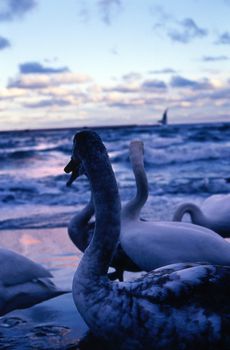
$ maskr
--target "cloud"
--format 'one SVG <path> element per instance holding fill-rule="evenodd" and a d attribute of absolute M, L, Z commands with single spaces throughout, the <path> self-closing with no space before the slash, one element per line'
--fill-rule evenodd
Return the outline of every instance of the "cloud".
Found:
<path fill-rule="evenodd" d="M 217 100 L 221 100 L 226 99 L 226 101 L 229 101 L 230 91 L 230 87 L 224 87 L 226 88 L 222 88 L 217 90 L 213 92 L 212 93 L 210 97 L 211 97 L 211 99 Z"/>
<path fill-rule="evenodd" d="M 27 77 L 23 76 L 16 79 L 10 79 L 7 87 L 9 88 L 26 89 L 39 89 L 47 87 L 49 87 L 51 82 L 48 76 L 37 76 L 39 77 L 31 76 Z"/>
<path fill-rule="evenodd" d="M 106 25 L 110 25 L 112 21 L 113 18 L 121 11 L 122 5 L 122 0 L 94 0 L 94 4 L 96 7 L 96 11 L 99 11 L 100 17 L 100 18 Z M 92 0 L 90 0 L 90 6 L 89 3 L 85 0 L 80 2 L 80 4 L 81 8 L 79 13 L 81 18 L 86 22 L 90 20 L 92 12 L 93 14 L 94 12 L 94 8 L 92 11 Z"/>
<path fill-rule="evenodd" d="M 163 28 L 168 22 L 175 21 L 173 17 L 170 13 L 166 12 L 164 8 L 162 6 L 158 5 L 156 6 L 152 6 L 150 10 L 154 18 L 158 18 L 154 25 L 154 29 Z"/>
<path fill-rule="evenodd" d="M 45 67 L 41 64 L 37 62 L 28 62 L 19 65 L 20 73 L 25 74 L 49 74 L 60 73 L 69 72 L 69 69 L 66 67 L 55 68 L 49 67 Z"/>
<path fill-rule="evenodd" d="M 199 27 L 198 26 L 193 19 L 189 18 L 185 18 L 184 20 L 178 23 L 179 27 L 178 31 L 174 29 L 168 31 L 168 36 L 172 39 L 170 40 L 174 41 L 187 44 L 196 38 L 201 38 L 207 36 L 208 32 L 206 29 Z"/>
<path fill-rule="evenodd" d="M 151 11 L 155 18 L 157 18 L 153 27 L 156 33 L 159 29 L 160 31 L 165 31 L 170 39 L 174 41 L 186 44 L 191 42 L 194 38 L 200 38 L 204 37 L 208 35 L 207 29 L 198 26 L 194 19 L 190 18 L 185 18 L 179 22 L 171 13 L 167 13 L 162 6 L 156 6 L 152 7 Z"/>
<path fill-rule="evenodd" d="M 155 93 L 160 93 L 164 92 L 167 88 L 167 86 L 165 82 L 161 80 L 146 80 L 141 82 L 139 79 L 134 80 L 130 79 L 133 78 L 137 75 L 130 73 L 129 75 L 121 77 L 124 81 L 121 83 L 114 86 L 105 87 L 101 90 L 105 93 L 114 93 L 114 96 L 118 96 L 130 94 L 134 95 L 139 95 L 143 93 L 146 95 L 146 93 L 152 94 Z M 129 97 L 132 98 L 134 97 Z"/>
<path fill-rule="evenodd" d="M 19 77 L 25 82 L 44 83 L 44 88 L 36 89 L 8 88 L 0 89 L 0 108 L 10 116 L 15 115 L 15 120 L 18 120 L 18 113 L 21 113 L 21 118 L 25 115 L 34 116 L 39 122 L 40 126 L 54 123 L 58 124 L 62 119 L 62 125 L 72 125 L 73 121 L 76 121 L 76 111 L 84 117 L 79 121 L 79 126 L 83 123 L 90 123 L 95 124 L 96 119 L 98 124 L 119 123 L 129 123 L 135 121 L 135 123 L 153 122 L 154 114 L 157 115 L 165 104 L 169 105 L 178 117 L 187 114 L 186 109 L 190 111 L 191 116 L 195 115 L 203 116 L 204 120 L 210 117 L 210 112 L 217 117 L 226 114 L 229 106 L 230 81 L 224 81 L 215 79 L 212 83 L 205 78 L 201 79 L 188 79 L 182 76 L 176 75 L 172 77 L 168 85 L 166 85 L 166 81 L 151 79 L 151 75 L 145 80 L 140 79 L 134 80 L 126 80 L 122 77 L 117 85 L 113 86 L 109 85 L 103 87 L 92 82 L 86 85 L 73 85 L 59 84 L 65 80 L 59 76 L 73 74 L 69 73 L 57 74 L 48 75 L 42 74 L 26 74 Z M 25 108 L 30 110 L 29 114 L 25 113 L 21 108 Z M 167 86 L 173 87 L 170 91 L 170 96 L 167 92 Z M 18 124 L 19 129 L 23 124 Z M 29 126 L 29 118 L 27 121 Z"/>
<path fill-rule="evenodd" d="M 0 21 L 9 21 L 14 19 L 15 18 L 19 18 L 23 17 L 26 13 L 32 10 L 37 4 L 37 0 L 1 0 L 0 9 Z"/>
<path fill-rule="evenodd" d="M 173 74 L 177 73 L 174 69 L 170 68 L 165 68 L 163 69 L 157 70 L 153 70 L 148 73 L 152 74 Z"/>
<path fill-rule="evenodd" d="M 53 86 L 67 85 L 85 83 L 91 81 L 91 79 L 86 75 L 76 73 L 72 73 L 66 72 L 67 73 L 49 74 L 25 74 L 15 79 L 11 79 L 8 84 L 8 88 L 34 89 L 34 90 L 43 88 L 47 88 Z"/>
<path fill-rule="evenodd" d="M 131 72 L 129 73 L 128 73 L 122 76 L 122 79 L 126 81 L 133 81 L 141 79 L 141 74 L 136 72 Z"/>
<path fill-rule="evenodd" d="M 112 107 L 127 109 L 129 108 L 133 108 L 136 106 L 144 105 L 145 103 L 145 98 L 144 98 L 140 96 L 132 96 L 132 97 L 121 94 L 114 92 L 112 93 L 107 94 L 102 98 L 102 102 L 106 105 Z"/>
<path fill-rule="evenodd" d="M 5 88 L 1 88 L 0 91 L 0 100 L 11 100 L 16 98 L 20 98 L 21 97 L 26 96 L 26 92 L 20 89 L 13 88 L 11 89 Z"/>
<path fill-rule="evenodd" d="M 125 94 L 128 93 L 133 93 L 138 92 L 138 86 L 135 84 L 130 84 L 124 85 L 121 84 L 113 87 L 107 87 L 102 90 L 105 92 L 116 92 Z"/>
<path fill-rule="evenodd" d="M 156 96 L 152 96 L 140 95 L 132 97 L 128 97 L 116 94 L 108 94 L 110 95 L 106 95 L 102 101 L 104 104 L 112 108 L 126 109 L 135 110 L 139 107 L 145 107 L 149 105 L 153 106 L 154 105 L 158 104 L 162 105 L 164 103 L 164 99 L 161 97 Z"/>
<path fill-rule="evenodd" d="M 229 32 L 225 32 L 220 35 L 219 36 L 216 42 L 216 44 L 221 44 L 230 45 L 230 34 Z"/>
<path fill-rule="evenodd" d="M 60 107 L 67 106 L 71 105 L 71 102 L 65 99 L 45 99 L 43 100 L 38 101 L 40 102 L 31 103 L 27 103 L 23 104 L 24 107 L 29 108 L 35 109 L 38 108 L 43 108 L 56 106 Z"/>
<path fill-rule="evenodd" d="M 142 88 L 145 90 L 164 90 L 168 87 L 167 86 L 164 81 L 158 80 L 148 80 L 142 83 Z"/>
<path fill-rule="evenodd" d="M 2 50 L 11 46 L 9 40 L 1 36 L 0 37 L 0 50 Z"/>
<path fill-rule="evenodd" d="M 121 9 L 121 0 L 98 0 L 97 2 L 99 9 L 101 13 L 102 19 L 108 26 L 109 24 L 110 26 L 112 17 Z"/>
<path fill-rule="evenodd" d="M 227 56 L 222 55 L 220 56 L 204 56 L 202 57 L 202 61 L 206 62 L 210 62 L 223 61 L 229 60 L 229 57 Z"/>
<path fill-rule="evenodd" d="M 142 99 L 139 100 L 125 101 L 111 102 L 107 101 L 108 105 L 111 107 L 113 107 L 123 109 L 131 109 L 137 106 L 143 106 L 144 104 L 144 100 Z"/>
<path fill-rule="evenodd" d="M 170 84 L 171 86 L 177 88 L 190 88 L 195 90 L 206 89 L 212 87 L 209 81 L 206 79 L 203 81 L 197 81 L 188 79 L 181 76 L 175 76 L 171 78 Z"/>

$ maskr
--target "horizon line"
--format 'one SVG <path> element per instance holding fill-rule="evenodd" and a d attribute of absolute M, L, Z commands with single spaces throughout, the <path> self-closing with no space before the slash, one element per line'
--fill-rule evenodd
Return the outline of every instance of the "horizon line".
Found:
<path fill-rule="evenodd" d="M 183 126 L 181 125 L 208 124 L 215 124 L 226 123 L 230 123 L 230 121 L 203 121 L 201 122 L 197 122 L 181 123 L 173 122 L 166 125 L 162 125 L 159 121 L 159 123 L 136 124 L 118 124 L 104 125 L 78 126 L 74 126 L 52 127 L 30 128 L 14 129 L 0 130 L 0 133 L 17 132 L 21 132 L 40 131 L 51 131 L 62 130 L 83 129 L 98 129 L 119 128 L 124 128 L 145 127 L 159 127 L 166 128 L 171 126 L 178 125 Z"/>

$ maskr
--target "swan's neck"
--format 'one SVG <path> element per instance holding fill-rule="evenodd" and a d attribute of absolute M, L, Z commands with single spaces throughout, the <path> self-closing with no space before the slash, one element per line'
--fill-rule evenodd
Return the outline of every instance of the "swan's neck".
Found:
<path fill-rule="evenodd" d="M 78 213 L 72 218 L 68 226 L 68 232 L 69 236 L 72 241 L 81 251 L 85 250 L 87 246 L 88 240 L 87 232 L 85 232 L 87 224 L 93 215 L 94 213 L 94 207 L 92 193 L 91 196 L 90 200 L 86 206 Z"/>
<path fill-rule="evenodd" d="M 184 214 L 188 213 L 191 217 L 192 222 L 195 224 L 206 226 L 208 220 L 200 208 L 196 205 L 192 203 L 184 203 L 179 206 L 174 214 L 173 219 L 173 221 L 181 221 L 184 215 Z"/>
<path fill-rule="evenodd" d="M 140 212 L 142 208 L 146 202 L 148 197 L 148 182 L 145 171 L 144 167 L 143 154 L 143 149 L 138 149 L 134 152 L 130 154 L 130 158 L 135 178 L 136 184 L 136 194 L 134 198 L 132 199 L 123 207 L 122 212 L 122 217 L 125 219 L 135 219 L 139 218 Z"/>
<path fill-rule="evenodd" d="M 77 270 L 75 283 L 90 285 L 99 278 L 106 276 L 120 233 L 120 200 L 117 186 L 114 174 L 107 155 L 105 152 L 98 152 L 90 156 L 87 153 L 82 160 L 89 179 L 94 200 L 96 223 L 93 239 L 86 250 Z M 89 153 L 94 153 L 91 149 Z"/>

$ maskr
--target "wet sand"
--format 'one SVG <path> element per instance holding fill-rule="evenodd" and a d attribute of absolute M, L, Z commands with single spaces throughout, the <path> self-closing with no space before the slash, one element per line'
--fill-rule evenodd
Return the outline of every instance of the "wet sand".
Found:
<path fill-rule="evenodd" d="M 19 349 L 17 350 L 37 349 L 41 350 L 45 349 L 56 350 L 76 348 L 76 350 L 80 339 L 84 336 L 87 331 L 87 327 L 78 312 L 73 302 L 71 292 L 53 299 L 49 300 L 27 309 L 14 311 L 0 318 L 0 346 L 1 350 L 6 349 Z"/>

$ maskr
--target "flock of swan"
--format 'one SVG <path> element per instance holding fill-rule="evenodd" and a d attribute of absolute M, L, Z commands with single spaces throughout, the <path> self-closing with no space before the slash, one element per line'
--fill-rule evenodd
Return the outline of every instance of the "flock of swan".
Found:
<path fill-rule="evenodd" d="M 85 252 L 74 276 L 72 292 L 76 307 L 93 333 L 113 345 L 114 349 L 195 349 L 229 349 L 229 339 L 230 323 L 229 319 L 230 307 L 229 299 L 230 287 L 230 244 L 216 233 L 204 227 L 180 222 L 147 222 L 139 220 L 139 213 L 147 198 L 148 187 L 143 166 L 143 149 L 137 145 L 131 147 L 131 160 L 137 184 L 137 195 L 121 209 L 121 205 L 116 180 L 105 148 L 99 136 L 93 131 L 83 131 L 75 135 L 71 161 L 64 170 L 72 173 L 69 184 L 82 174 L 86 174 L 89 180 L 92 194 L 89 212 L 84 208 L 83 213 L 74 217 L 69 226 L 69 233 L 75 244 L 80 244 Z M 140 270 L 150 271 L 135 281 L 112 281 L 107 277 L 108 270 L 117 254 L 119 245 Z M 75 228 L 79 226 L 79 216 L 84 224 L 84 232 L 87 239 L 87 244 Z M 95 209 L 96 222 L 87 227 L 86 223 Z M 127 266 L 123 265 L 123 271 Z"/>
<path fill-rule="evenodd" d="M 72 292 L 76 307 L 94 335 L 110 344 L 111 348 L 124 350 L 165 349 L 189 350 L 194 349 L 226 350 L 230 348 L 230 244 L 223 237 L 229 236 L 230 228 L 229 210 L 230 206 L 230 195 L 222 196 L 212 196 L 206 200 L 201 208 L 189 203 L 182 204 L 177 208 L 172 221 L 145 221 L 140 219 L 140 213 L 148 197 L 148 183 L 144 168 L 144 150 L 142 141 L 131 141 L 130 146 L 130 159 L 136 182 L 136 195 L 121 208 L 121 203 L 115 176 L 104 144 L 96 132 L 89 130 L 83 130 L 75 135 L 71 159 L 64 171 L 71 174 L 68 185 L 83 174 L 87 175 L 91 190 L 91 197 L 89 203 L 71 219 L 68 228 L 69 238 L 84 253 L 73 279 Z M 0 249 L 0 316 L 16 308 L 24 308 L 66 292 L 57 288 L 52 282 L 50 272 L 40 265 L 12 251 Z M 124 281 L 123 275 L 124 271 L 147 271 L 144 275 L 133 281 Z M 192 223 L 180 222 L 186 212 L 191 215 Z M 109 267 L 113 267 L 116 272 L 108 273 Z M 95 214 L 95 222 L 91 220 Z"/>

